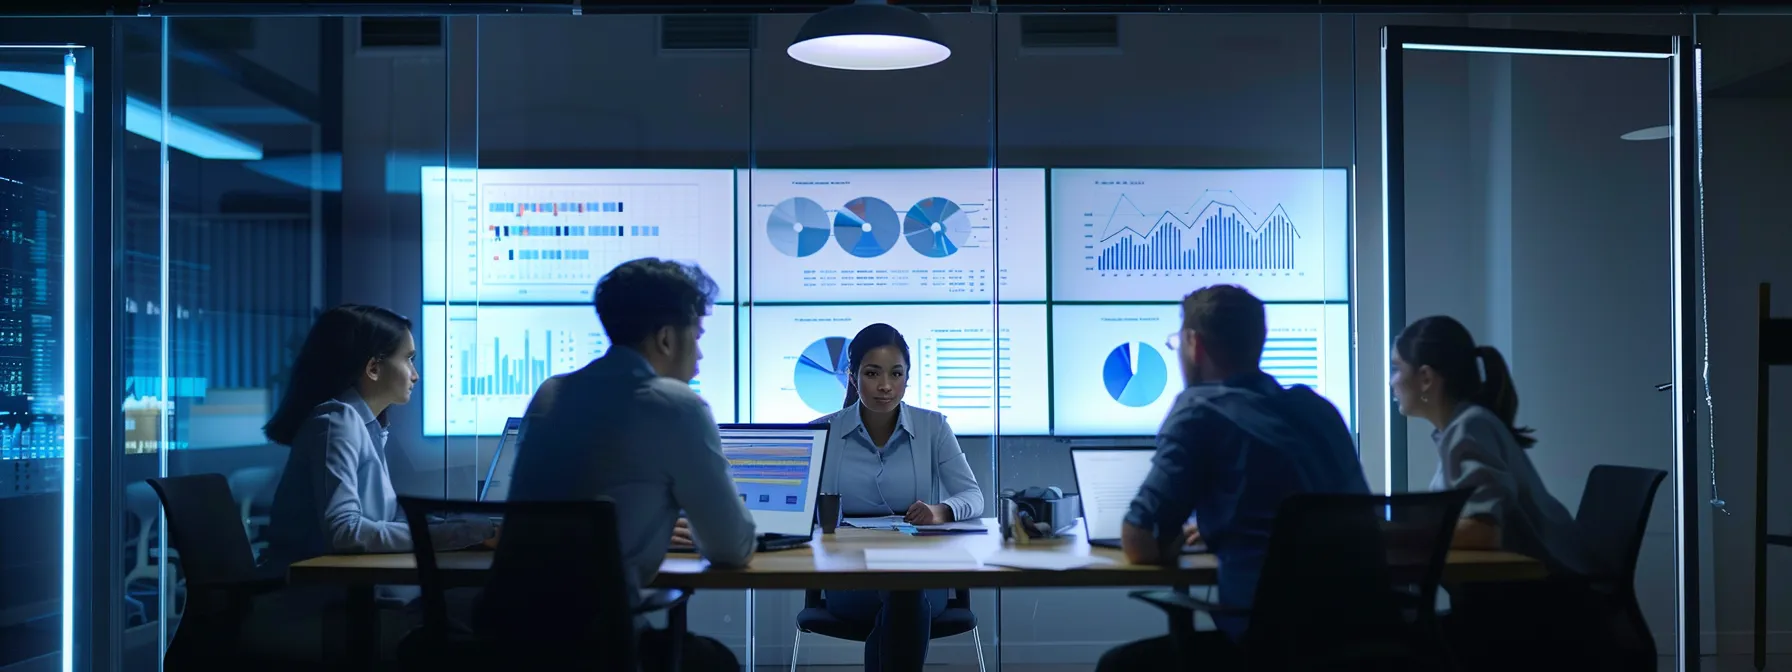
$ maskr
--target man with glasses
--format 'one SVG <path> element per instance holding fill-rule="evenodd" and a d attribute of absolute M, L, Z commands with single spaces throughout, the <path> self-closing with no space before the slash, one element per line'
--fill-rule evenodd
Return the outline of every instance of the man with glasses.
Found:
<path fill-rule="evenodd" d="M 1218 558 L 1218 600 L 1222 605 L 1250 608 L 1277 508 L 1290 495 L 1309 493 L 1368 494 L 1368 487 L 1349 432 L 1337 408 L 1303 384 L 1285 389 L 1259 366 L 1267 335 L 1264 304 L 1242 287 L 1216 284 L 1184 297 L 1182 328 L 1171 335 L 1168 344 L 1177 354 L 1187 387 L 1178 397 L 1159 431 L 1153 466 L 1129 510 L 1122 531 L 1122 547 L 1133 564 L 1175 563 L 1179 548 L 1199 537 Z M 1222 665 L 1240 660 L 1236 643 L 1249 624 L 1246 616 L 1215 616 L 1216 631 L 1201 631 L 1185 651 L 1199 651 L 1200 663 Z M 1102 656 L 1097 671 L 1142 669 L 1177 655 L 1177 643 L 1166 636 L 1121 645 Z"/>

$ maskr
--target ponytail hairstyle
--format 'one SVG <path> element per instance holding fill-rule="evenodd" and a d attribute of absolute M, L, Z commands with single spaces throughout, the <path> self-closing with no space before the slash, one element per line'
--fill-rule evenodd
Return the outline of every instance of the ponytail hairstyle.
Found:
<path fill-rule="evenodd" d="M 912 366 L 908 344 L 902 334 L 892 326 L 884 323 L 876 323 L 863 328 L 850 342 L 848 349 L 847 387 L 843 408 L 850 407 L 859 401 L 859 393 L 857 387 L 857 376 L 864 357 L 871 351 L 881 347 L 893 346 L 901 353 L 905 366 Z"/>
<path fill-rule="evenodd" d="M 1468 330 L 1454 318 L 1439 315 L 1423 318 L 1409 325 L 1395 340 L 1395 351 L 1412 368 L 1428 367 L 1443 378 L 1443 395 L 1450 403 L 1465 401 L 1485 407 L 1502 421 L 1522 448 L 1531 448 L 1536 442 L 1533 429 L 1516 425 L 1518 398 L 1510 372 L 1502 355 L 1492 346 L 1477 346 Z"/>

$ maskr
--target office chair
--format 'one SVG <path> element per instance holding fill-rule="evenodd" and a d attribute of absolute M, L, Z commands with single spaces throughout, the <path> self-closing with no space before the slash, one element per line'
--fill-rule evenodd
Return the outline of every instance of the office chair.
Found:
<path fill-rule="evenodd" d="M 1576 516 L 1579 532 L 1596 567 L 1586 579 L 1588 588 L 1599 607 L 1616 616 L 1608 625 L 1619 661 L 1624 669 L 1651 669 L 1657 663 L 1655 642 L 1640 608 L 1635 590 L 1636 567 L 1656 492 L 1667 475 L 1665 471 L 1628 466 L 1598 465 L 1590 472 Z"/>
<path fill-rule="evenodd" d="M 672 645 L 665 658 L 671 669 L 678 670 L 688 594 L 678 590 L 655 590 L 634 600 L 618 539 L 615 505 L 611 499 L 545 502 L 470 502 L 398 497 L 415 540 L 430 540 L 429 522 L 452 516 L 502 516 L 503 522 L 500 547 L 491 555 L 489 572 L 444 572 L 443 565 L 459 559 L 442 555 L 428 543 L 413 543 L 425 623 L 402 640 L 398 660 L 407 669 L 432 672 L 461 669 L 489 672 L 493 669 L 583 669 L 610 672 L 637 672 L 643 663 L 636 636 L 636 619 L 650 612 L 667 611 Z M 453 622 L 448 612 L 446 590 L 482 585 L 484 589 L 471 627 Z"/>
<path fill-rule="evenodd" d="M 796 618 L 797 627 L 791 656 L 791 671 L 796 672 L 803 634 L 815 634 L 833 638 L 865 643 L 875 625 L 871 622 L 858 622 L 841 619 L 827 609 L 823 591 L 809 589 L 805 594 L 804 607 Z M 933 619 L 929 638 L 936 639 L 968 633 L 972 635 L 980 672 L 986 670 L 977 618 L 971 607 L 969 589 L 955 589 L 946 606 L 939 616 Z"/>
<path fill-rule="evenodd" d="M 1436 625 L 1435 602 L 1456 522 L 1470 492 L 1462 491 L 1388 495 L 1301 495 L 1288 498 L 1278 510 L 1252 608 L 1242 608 L 1200 600 L 1178 591 L 1137 591 L 1132 596 L 1165 611 L 1178 644 L 1179 669 L 1207 669 L 1201 654 L 1183 644 L 1194 640 L 1194 613 L 1250 618 L 1248 628 L 1238 643 L 1248 670 L 1433 670 L 1453 667 Z"/>
<path fill-rule="evenodd" d="M 256 596 L 277 591 L 286 585 L 284 569 L 257 567 L 224 475 L 209 473 L 146 480 L 160 500 L 166 515 L 170 546 L 179 551 L 180 573 L 186 576 L 187 606 L 163 661 L 167 669 L 306 669 L 269 655 L 259 655 L 243 645 L 241 629 Z"/>

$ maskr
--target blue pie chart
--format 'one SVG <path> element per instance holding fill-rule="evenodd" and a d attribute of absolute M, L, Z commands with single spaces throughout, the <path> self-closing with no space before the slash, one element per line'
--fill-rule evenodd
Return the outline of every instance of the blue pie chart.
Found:
<path fill-rule="evenodd" d="M 903 222 L 903 234 L 910 246 L 917 252 L 928 257 L 940 258 L 949 256 L 961 248 L 972 232 L 969 218 L 957 204 L 943 197 L 929 197 L 918 202 L 908 210 Z"/>
<path fill-rule="evenodd" d="M 784 255 L 792 257 L 804 257 L 814 254 L 823 248 L 831 236 L 831 226 L 826 212 L 822 206 L 809 198 L 794 197 L 780 202 L 767 217 L 766 232 L 772 246 Z"/>
<path fill-rule="evenodd" d="M 890 250 L 901 238 L 901 225 L 896 212 L 887 202 L 873 197 L 860 197 L 850 201 L 841 209 L 836 212 L 833 224 L 835 240 L 843 250 L 856 257 L 867 258 L 880 256 Z"/>
<path fill-rule="evenodd" d="M 1156 401 L 1164 391 L 1168 380 L 1166 362 L 1158 351 L 1145 342 L 1122 344 L 1111 351 L 1105 361 L 1102 377 L 1106 391 L 1116 402 L 1129 407 L 1144 407 Z"/>
<path fill-rule="evenodd" d="M 799 397 L 809 407 L 819 413 L 829 413 L 841 409 L 850 376 L 849 353 L 850 339 L 842 337 L 826 337 L 816 341 L 803 350 L 796 364 L 794 374 L 794 386 Z"/>

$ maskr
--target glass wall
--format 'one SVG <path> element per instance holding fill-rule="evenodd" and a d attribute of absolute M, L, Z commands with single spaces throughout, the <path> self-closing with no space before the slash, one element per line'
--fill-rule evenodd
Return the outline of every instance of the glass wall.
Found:
<path fill-rule="evenodd" d="M 183 580 L 163 538 L 150 476 L 216 473 L 226 476 L 258 553 L 288 452 L 262 435 L 312 318 L 338 303 L 380 304 L 412 319 L 420 379 L 410 403 L 392 408 L 387 454 L 393 486 L 404 494 L 476 498 L 507 427 L 546 377 L 575 370 L 612 348 L 590 305 L 593 284 L 619 261 L 650 255 L 697 262 L 719 285 L 694 386 L 721 422 L 807 422 L 842 410 L 852 337 L 874 322 L 895 326 L 908 347 L 905 403 L 946 418 L 989 518 L 1003 490 L 1050 485 L 1077 492 L 1073 449 L 1147 447 L 1182 386 L 1175 340 L 1183 295 L 1209 283 L 1239 283 L 1269 302 L 1265 369 L 1286 384 L 1308 384 L 1336 405 L 1356 436 L 1368 482 L 1379 492 L 1429 488 L 1438 461 L 1425 424 L 1398 416 L 1387 390 L 1390 297 L 1406 319 L 1449 313 L 1507 355 L 1542 443 L 1533 454 L 1548 490 L 1572 510 L 1593 463 L 1673 468 L 1667 396 L 1644 388 L 1668 380 L 1667 142 L 1620 138 L 1667 122 L 1667 75 L 1639 65 L 1487 54 L 1416 54 L 1406 68 L 1407 228 L 1397 246 L 1383 237 L 1380 30 L 1390 24 L 1665 34 L 1692 33 L 1687 17 L 1611 17 L 949 13 L 932 17 L 953 55 L 945 63 L 905 72 L 848 72 L 805 66 L 784 54 L 805 15 L 678 15 L 149 18 L 109 20 L 122 39 L 117 249 L 116 431 L 101 448 L 116 473 L 109 591 L 124 669 L 153 669 L 184 608 Z M 18 181 L 13 279 L 17 366 L 9 461 L 0 465 L 0 514 L 39 548 L 0 571 L 0 644 L 0 666 L 58 650 L 54 581 L 64 559 L 49 551 L 61 529 L 60 454 L 36 457 L 42 381 L 34 328 L 63 318 L 31 288 L 55 276 L 55 211 L 24 202 L 56 196 L 58 105 L 30 88 L 61 66 L 41 53 L 0 50 L 16 82 L 0 81 L 5 178 Z M 1087 668 L 1111 645 L 1162 632 L 1161 616 L 1112 589 L 971 591 L 986 663 Z M 689 625 L 756 665 L 856 666 L 860 644 L 795 633 L 802 592 L 703 592 L 694 599 Z M 1644 610 L 1663 652 L 1672 651 L 1675 501 L 1662 490 L 1638 572 Z M 968 666 L 979 661 L 969 635 L 935 641 L 930 660 Z M 1386 287 L 1386 252 L 1405 261 L 1398 288 Z M 1737 72 L 1771 68 L 1732 49 Z"/>

